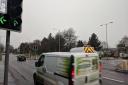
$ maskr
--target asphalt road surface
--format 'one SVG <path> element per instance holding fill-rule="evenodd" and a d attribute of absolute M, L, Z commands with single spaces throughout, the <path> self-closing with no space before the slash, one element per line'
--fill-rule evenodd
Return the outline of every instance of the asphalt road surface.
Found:
<path fill-rule="evenodd" d="M 127 74 L 125 73 L 117 72 L 115 71 L 116 65 L 120 63 L 121 62 L 120 59 L 113 59 L 109 60 L 102 60 L 103 66 L 102 76 L 103 80 L 102 78 L 103 82 L 103 85 L 128 85 L 128 72 Z"/>
<path fill-rule="evenodd" d="M 17 61 L 17 59 L 15 55 L 10 54 L 10 70 L 9 70 L 11 74 L 15 80 L 16 81 L 16 85 L 34 85 L 33 78 L 33 73 L 35 70 L 34 64 L 36 60 L 28 60 L 25 62 L 21 62 Z M 104 70 L 103 68 L 102 75 L 102 81 L 103 81 L 102 85 L 128 85 L 128 74 L 121 73 L 113 71 L 114 67 L 118 60 L 103 60 L 102 63 L 103 61 Z"/>
<path fill-rule="evenodd" d="M 16 81 L 16 85 L 34 85 L 33 78 L 33 74 L 35 70 L 34 64 L 35 60 L 28 60 L 25 62 L 21 62 L 17 61 L 17 59 L 15 55 L 10 55 L 10 69 L 9 70 L 11 74 L 15 80 Z"/>

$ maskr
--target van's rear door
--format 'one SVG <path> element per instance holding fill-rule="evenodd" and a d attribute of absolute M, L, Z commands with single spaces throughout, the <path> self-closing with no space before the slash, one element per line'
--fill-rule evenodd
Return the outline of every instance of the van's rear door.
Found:
<path fill-rule="evenodd" d="M 78 57 L 78 54 L 75 58 L 75 73 L 74 84 L 77 85 L 98 85 L 99 83 L 99 64 L 98 66 L 99 62 L 98 56 L 90 55 L 86 54 L 84 55 L 79 55 Z"/>

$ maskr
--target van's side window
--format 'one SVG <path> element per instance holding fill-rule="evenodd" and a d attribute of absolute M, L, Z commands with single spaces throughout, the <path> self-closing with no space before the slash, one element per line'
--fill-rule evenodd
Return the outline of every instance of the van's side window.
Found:
<path fill-rule="evenodd" d="M 44 63 L 44 60 L 45 56 L 43 54 L 39 59 L 38 63 L 41 65 L 45 64 Z"/>
<path fill-rule="evenodd" d="M 65 77 L 69 77 L 69 73 L 70 65 L 70 59 L 67 57 L 58 57 L 57 60 L 57 69 L 56 73 L 60 75 Z"/>
<path fill-rule="evenodd" d="M 92 68 L 93 70 L 97 70 L 98 68 L 98 60 L 99 59 L 96 58 L 92 59 Z"/>

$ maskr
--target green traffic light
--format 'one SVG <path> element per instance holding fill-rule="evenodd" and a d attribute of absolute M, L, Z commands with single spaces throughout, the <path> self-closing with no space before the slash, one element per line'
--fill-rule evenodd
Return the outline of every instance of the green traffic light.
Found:
<path fill-rule="evenodd" d="M 20 26 L 22 22 L 23 21 L 19 18 L 15 18 L 11 20 L 10 23 L 11 28 L 15 28 L 20 27 Z"/>
<path fill-rule="evenodd" d="M 14 26 L 17 26 L 18 25 L 18 21 L 16 20 L 13 21 Z"/>
<path fill-rule="evenodd" d="M 8 22 L 7 21 L 3 15 L 1 18 L 0 16 L 0 24 L 2 24 L 2 25 L 6 23 L 4 22 Z"/>

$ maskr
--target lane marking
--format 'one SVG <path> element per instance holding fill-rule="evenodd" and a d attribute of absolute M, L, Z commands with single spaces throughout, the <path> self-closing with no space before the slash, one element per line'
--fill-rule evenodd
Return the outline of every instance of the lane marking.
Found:
<path fill-rule="evenodd" d="M 119 82 L 122 83 L 126 82 L 124 81 L 119 80 L 106 77 L 101 77 L 108 80 Z"/>

